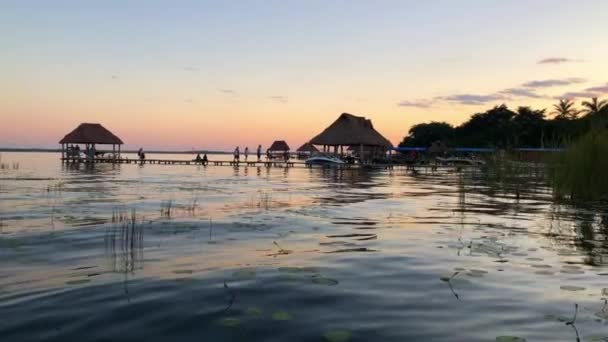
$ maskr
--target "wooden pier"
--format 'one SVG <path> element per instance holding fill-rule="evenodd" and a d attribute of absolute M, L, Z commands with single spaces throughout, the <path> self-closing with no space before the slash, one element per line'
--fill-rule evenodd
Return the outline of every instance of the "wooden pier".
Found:
<path fill-rule="evenodd" d="M 141 165 L 146 164 L 169 165 L 192 165 L 207 166 L 211 165 L 216 166 L 231 166 L 235 167 L 242 166 L 250 166 L 254 167 L 258 166 L 269 167 L 293 167 L 297 165 L 305 165 L 304 161 L 286 161 L 282 160 L 260 161 L 237 161 L 215 160 L 208 161 L 205 165 L 202 161 L 190 160 L 149 159 L 97 158 L 72 158 L 64 157 L 60 159 L 65 163 L 76 164 L 80 163 L 89 164 L 137 164 Z"/>
<path fill-rule="evenodd" d="M 74 158 L 62 157 L 61 162 L 68 164 L 136 164 L 141 165 L 145 164 L 164 165 L 181 165 L 206 166 L 253 167 L 261 167 L 272 168 L 270 167 L 284 168 L 303 167 L 310 168 L 319 166 L 307 165 L 304 161 L 269 160 L 259 161 L 246 161 L 212 160 L 204 164 L 200 161 L 193 160 L 149 159 L 141 159 L 111 158 Z M 421 169 L 429 169 L 433 170 L 444 169 L 476 169 L 480 167 L 479 165 L 460 165 L 438 164 L 427 163 L 423 164 L 406 164 L 400 163 L 398 164 L 349 164 L 325 166 L 320 166 L 323 168 L 332 168 L 347 169 L 358 168 L 387 169 L 404 168 L 412 170 Z"/>

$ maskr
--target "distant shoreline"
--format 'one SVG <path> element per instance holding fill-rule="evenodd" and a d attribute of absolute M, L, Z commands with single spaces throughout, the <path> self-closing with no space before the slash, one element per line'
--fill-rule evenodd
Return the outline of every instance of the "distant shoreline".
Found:
<path fill-rule="evenodd" d="M 193 154 L 197 153 L 208 154 L 231 154 L 231 152 L 221 151 L 208 151 L 204 150 L 186 151 L 171 151 L 149 150 L 144 151 L 149 154 Z M 62 151 L 59 149 L 31 148 L 0 148 L 0 152 L 21 152 L 30 153 L 34 152 L 51 153 L 59 153 Z M 137 150 L 124 150 L 120 153 L 137 153 Z"/>

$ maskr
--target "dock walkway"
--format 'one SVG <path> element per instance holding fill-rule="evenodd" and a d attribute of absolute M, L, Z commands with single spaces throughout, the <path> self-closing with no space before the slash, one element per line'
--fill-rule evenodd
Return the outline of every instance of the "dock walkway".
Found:
<path fill-rule="evenodd" d="M 138 159 L 96 158 L 92 159 L 86 158 L 69 158 L 65 157 L 60 159 L 66 163 L 76 163 L 97 164 L 101 163 L 108 164 L 141 164 L 178 165 L 203 165 L 202 161 L 190 160 L 150 159 Z M 284 167 L 293 167 L 296 165 L 305 165 L 305 163 L 301 161 L 286 161 L 282 160 L 270 161 L 243 161 L 209 160 L 206 165 L 223 166 L 245 166 Z"/>

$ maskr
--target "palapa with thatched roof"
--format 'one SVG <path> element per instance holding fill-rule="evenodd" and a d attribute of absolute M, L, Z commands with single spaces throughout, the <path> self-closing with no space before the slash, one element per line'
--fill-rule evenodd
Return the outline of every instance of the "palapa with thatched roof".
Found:
<path fill-rule="evenodd" d="M 320 152 L 314 145 L 309 142 L 308 142 L 306 143 L 305 143 L 296 150 L 298 157 L 299 158 L 303 158 L 312 155 L 312 154 Z"/>
<path fill-rule="evenodd" d="M 272 145 L 266 150 L 271 153 L 276 152 L 283 152 L 290 151 L 290 148 L 287 143 L 283 140 L 276 140 L 278 141 L 274 141 Z"/>
<path fill-rule="evenodd" d="M 122 140 L 100 124 L 96 123 L 82 123 L 75 129 L 69 133 L 59 142 L 62 146 L 62 158 L 71 157 L 79 158 L 79 153 L 74 154 L 75 150 L 73 150 L 74 146 L 68 148 L 68 144 L 77 146 L 80 144 L 84 144 L 87 151 L 91 151 L 95 152 L 95 145 L 98 144 L 112 145 L 113 154 L 116 156 L 116 147 L 118 147 L 118 156 L 120 156 L 120 148 L 123 143 Z M 77 151 L 80 151 L 79 146 Z M 90 157 L 94 157 L 92 154 Z"/>
<path fill-rule="evenodd" d="M 289 157 L 290 146 L 283 140 L 277 140 L 272 143 L 272 144 L 267 150 L 267 159 L 281 158 L 281 157 L 288 161 Z"/>
<path fill-rule="evenodd" d="M 392 147 L 392 143 L 378 132 L 374 128 L 372 122 L 364 117 L 354 115 L 347 113 L 342 113 L 339 118 L 322 132 L 310 140 L 310 143 L 323 146 L 323 150 L 327 151 L 329 147 L 334 147 L 334 153 L 338 153 L 338 147 L 341 147 L 341 154 L 343 154 L 343 146 L 356 146 L 359 150 L 359 156 L 362 161 L 366 157 L 372 159 L 383 154 Z"/>

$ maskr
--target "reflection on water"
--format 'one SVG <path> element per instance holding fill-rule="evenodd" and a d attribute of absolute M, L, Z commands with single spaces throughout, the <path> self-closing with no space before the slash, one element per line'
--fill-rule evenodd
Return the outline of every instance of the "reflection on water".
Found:
<path fill-rule="evenodd" d="M 347 170 L 291 168 L 136 165 L 61 165 L 53 154 L 8 154 L 2 156 L 8 162 L 19 162 L 20 169 L 0 172 L 0 309 L 4 314 L 0 324 L 0 337 L 17 341 L 126 340 L 161 340 L 366 341 L 376 340 L 475 341 L 607 341 L 608 253 L 608 210 L 603 203 L 579 203 L 575 205 L 556 202 L 537 172 L 498 179 L 484 173 L 458 170 Z M 185 155 L 166 158 L 190 158 Z"/>

